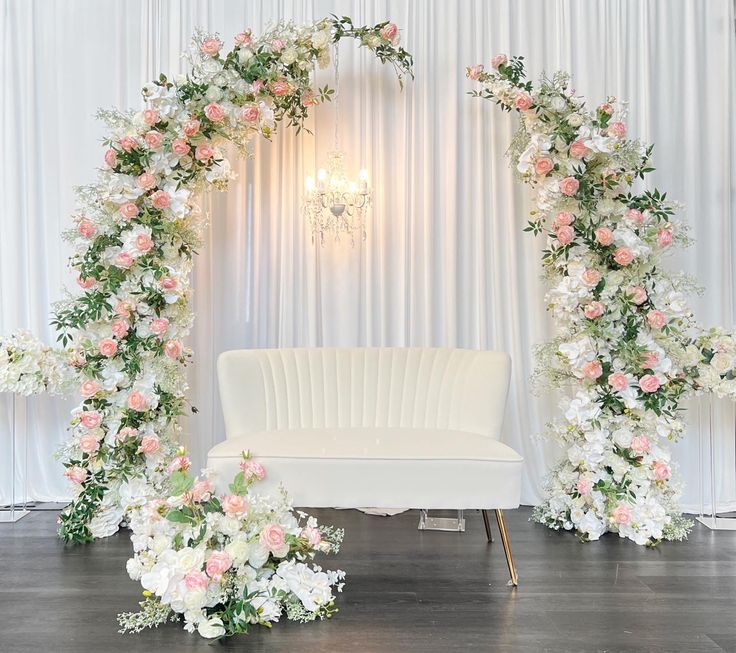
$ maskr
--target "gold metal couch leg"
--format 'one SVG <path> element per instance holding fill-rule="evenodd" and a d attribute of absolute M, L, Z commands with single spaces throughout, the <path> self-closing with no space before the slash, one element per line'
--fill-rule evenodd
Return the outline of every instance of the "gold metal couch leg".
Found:
<path fill-rule="evenodd" d="M 512 554 L 505 522 L 503 512 L 501 509 L 496 509 L 495 512 L 506 559 L 510 575 L 510 580 L 509 585 L 518 586 L 518 575 L 513 561 Z"/>

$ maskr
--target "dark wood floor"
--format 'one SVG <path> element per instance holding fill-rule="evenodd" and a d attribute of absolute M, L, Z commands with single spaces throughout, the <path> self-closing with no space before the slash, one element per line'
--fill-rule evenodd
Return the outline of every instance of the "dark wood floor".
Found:
<path fill-rule="evenodd" d="M 348 584 L 338 603 L 341 612 L 330 621 L 299 626 L 286 622 L 225 643 L 224 648 L 257 652 L 336 653 L 483 651 L 632 651 L 667 652 L 736 651 L 736 533 L 712 532 L 698 525 L 686 543 L 667 543 L 652 551 L 610 536 L 595 544 L 582 545 L 570 534 L 555 533 L 528 521 L 529 508 L 506 512 L 521 583 L 516 591 L 506 587 L 507 573 L 500 542 L 486 547 L 480 513 L 467 513 L 467 533 L 418 532 L 416 511 L 385 519 L 352 511 L 313 510 L 322 522 L 345 527 L 347 534 L 341 555 L 326 561 L 347 571 Z M 0 524 L 0 651 L 10 653 L 213 651 L 220 649 L 173 624 L 137 635 L 117 635 L 116 613 L 135 609 L 141 588 L 127 577 L 124 566 L 131 550 L 127 532 L 84 547 L 66 547 L 55 538 L 55 512 L 38 512 L 13 525 Z"/>

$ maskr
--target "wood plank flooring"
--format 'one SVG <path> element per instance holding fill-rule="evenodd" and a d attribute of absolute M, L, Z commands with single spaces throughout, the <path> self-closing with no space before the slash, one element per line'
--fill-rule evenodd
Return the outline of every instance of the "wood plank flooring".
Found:
<path fill-rule="evenodd" d="M 0 525 L 0 652 L 5 653 L 149 652 L 230 650 L 308 653 L 443 653 L 447 651 L 550 652 L 689 652 L 736 651 L 736 532 L 712 532 L 697 524 L 690 540 L 649 550 L 609 535 L 598 543 L 582 545 L 569 533 L 556 533 L 529 521 L 529 508 L 505 512 L 520 577 L 519 589 L 511 590 L 500 540 L 486 546 L 480 512 L 466 512 L 467 533 L 417 532 L 418 513 L 414 511 L 387 518 L 340 510 L 312 510 L 321 522 L 346 528 L 346 540 L 338 558 L 322 558 L 325 567 L 340 567 L 348 573 L 346 589 L 337 602 L 341 613 L 329 621 L 300 626 L 286 622 L 214 646 L 174 624 L 136 635 L 117 634 L 116 613 L 136 609 L 141 587 L 128 578 L 124 567 L 131 550 L 127 531 L 88 546 L 66 547 L 55 538 L 55 512 L 35 512 L 14 525 Z"/>

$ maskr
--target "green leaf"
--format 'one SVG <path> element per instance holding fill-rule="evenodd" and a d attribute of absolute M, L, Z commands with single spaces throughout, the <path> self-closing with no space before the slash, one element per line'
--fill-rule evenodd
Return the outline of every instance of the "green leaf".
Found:
<path fill-rule="evenodd" d="M 188 516 L 180 510 L 176 509 L 172 509 L 166 516 L 167 520 L 178 523 L 193 523 L 194 521 L 193 517 Z"/>
<path fill-rule="evenodd" d="M 176 496 L 183 494 L 192 488 L 194 480 L 187 472 L 180 470 L 171 473 L 170 481 L 173 495 Z"/>

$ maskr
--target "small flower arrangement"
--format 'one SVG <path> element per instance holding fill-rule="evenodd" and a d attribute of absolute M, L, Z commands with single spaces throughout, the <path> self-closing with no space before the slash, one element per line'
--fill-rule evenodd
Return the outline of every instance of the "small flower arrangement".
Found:
<path fill-rule="evenodd" d="M 207 638 L 220 638 L 248 632 L 256 625 L 269 627 L 284 614 L 288 619 L 302 623 L 331 617 L 337 610 L 334 606 L 334 592 L 343 590 L 344 571 L 326 571 L 311 563 L 316 553 L 338 553 L 344 531 L 318 525 L 316 519 L 294 511 L 284 490 L 278 497 L 260 496 L 251 487 L 267 474 L 260 463 L 244 451 L 240 471 L 229 486 L 229 494 L 216 495 L 212 478 L 206 475 L 195 478 L 189 472 L 190 462 L 183 449 L 169 464 L 168 499 L 154 498 L 131 510 L 129 515 L 134 555 L 126 565 L 132 580 L 140 581 L 145 591 L 140 612 L 119 614 L 120 633 L 135 632 L 183 617 L 185 629 Z"/>
<path fill-rule="evenodd" d="M 69 391 L 72 379 L 72 373 L 67 361 L 65 352 L 46 346 L 27 331 L 19 330 L 7 337 L 0 336 L 0 392 L 8 392 L 27 396 L 43 393 L 58 395 Z"/>
<path fill-rule="evenodd" d="M 700 354 L 697 364 L 697 379 L 698 389 L 713 393 L 720 398 L 736 400 L 736 337 L 722 329 L 715 328 L 703 334 L 691 348 L 696 350 L 695 355 Z"/>

